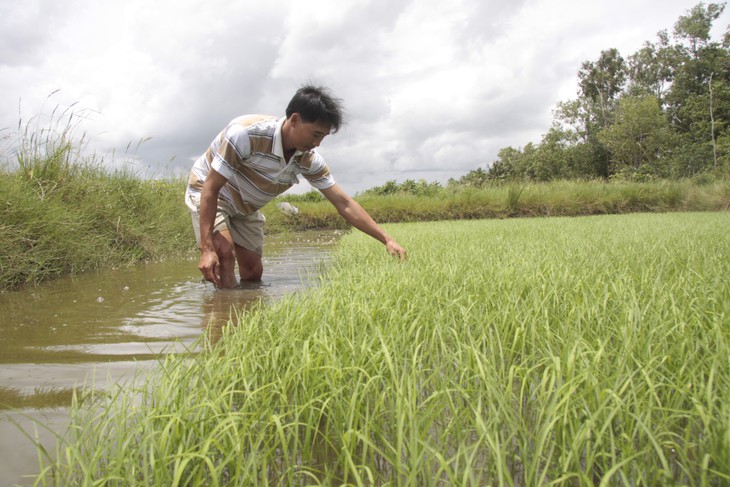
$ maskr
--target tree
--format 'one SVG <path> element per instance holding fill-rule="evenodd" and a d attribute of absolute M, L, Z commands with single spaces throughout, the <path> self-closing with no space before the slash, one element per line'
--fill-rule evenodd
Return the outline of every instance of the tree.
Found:
<path fill-rule="evenodd" d="M 638 96 L 651 94 L 656 97 L 661 107 L 663 107 L 665 94 L 674 78 L 677 68 L 680 64 L 681 54 L 677 47 L 669 44 L 669 37 L 667 31 L 663 30 L 658 33 L 658 43 L 656 44 L 647 41 L 641 49 L 629 57 L 628 64 L 629 87 L 628 92 L 632 95 Z"/>
<path fill-rule="evenodd" d="M 725 4 L 716 4 L 712 3 L 705 7 L 703 3 L 699 3 L 689 11 L 688 15 L 680 16 L 679 20 L 675 23 L 674 32 L 676 38 L 688 41 L 691 54 L 696 59 L 698 58 L 700 49 L 706 45 L 710 39 L 710 32 L 714 21 L 724 12 Z"/>
<path fill-rule="evenodd" d="M 584 62 L 578 74 L 580 91 L 583 96 L 597 104 L 602 116 L 602 126 L 609 125 L 609 115 L 612 102 L 621 91 L 627 79 L 627 71 L 625 62 L 617 49 L 613 48 L 602 52 L 597 62 Z"/>
<path fill-rule="evenodd" d="M 578 99 L 558 103 L 553 113 L 553 125 L 538 144 L 529 143 L 522 149 L 504 148 L 487 172 L 488 179 L 528 179 L 545 180 L 561 178 L 608 178 L 620 171 L 646 171 L 652 176 L 682 177 L 730 164 L 730 27 L 719 42 L 711 39 L 712 26 L 725 9 L 725 3 L 699 3 L 676 21 L 671 38 L 666 30 L 659 31 L 655 43 L 647 42 L 625 62 L 617 49 L 603 50 L 597 60 L 583 62 L 578 72 Z"/>
<path fill-rule="evenodd" d="M 553 110 L 553 123 L 561 128 L 566 138 L 573 143 L 588 142 L 588 134 L 594 132 L 591 128 L 591 117 L 585 103 L 580 99 L 563 102 L 559 102 L 555 110 Z"/>
<path fill-rule="evenodd" d="M 662 159 L 669 148 L 670 133 L 667 121 L 661 110 L 657 98 L 652 95 L 640 97 L 625 96 L 621 99 L 612 125 L 604 129 L 598 134 L 598 138 L 611 154 L 612 160 L 611 174 L 614 174 L 626 168 L 637 169 L 647 165 L 656 176 L 659 172 L 657 165 Z"/>
<path fill-rule="evenodd" d="M 706 6 L 700 3 L 679 19 L 675 25 L 674 36 L 681 43 L 676 46 L 682 57 L 670 90 L 667 96 L 667 111 L 671 125 L 682 143 L 673 157 L 673 167 L 677 175 L 689 175 L 709 169 L 717 165 L 724 156 L 724 145 L 716 143 L 729 135 L 728 122 L 730 118 L 730 99 L 728 87 L 730 83 L 730 56 L 727 47 L 717 42 L 711 42 L 710 35 L 712 24 L 724 10 L 726 4 L 710 4 Z"/>
<path fill-rule="evenodd" d="M 488 172 L 490 179 L 497 180 L 503 180 L 516 179 L 524 177 L 524 156 L 521 150 L 510 147 L 506 147 L 501 149 L 498 153 L 498 159 L 490 167 Z"/>
<path fill-rule="evenodd" d="M 487 184 L 489 180 L 489 173 L 482 168 L 478 168 L 469 172 L 457 181 L 452 178 L 448 180 L 448 186 L 451 187 L 460 185 L 463 186 L 480 188 Z"/>
<path fill-rule="evenodd" d="M 678 147 L 672 161 L 673 170 L 676 176 L 689 176 L 727 164 L 730 151 L 727 142 L 730 138 L 730 129 L 729 125 L 730 117 L 730 83 L 725 79 L 712 77 L 708 82 L 708 93 L 690 94 L 683 101 L 677 112 L 682 118 L 681 130 L 675 130 L 679 141 Z"/>
<path fill-rule="evenodd" d="M 695 95 L 708 94 L 710 77 L 727 79 L 727 64 L 728 54 L 727 49 L 717 43 L 709 42 L 709 33 L 714 22 L 724 10 L 726 4 L 710 4 L 706 7 L 701 3 L 690 10 L 689 15 L 681 16 L 675 25 L 674 34 L 675 39 L 685 42 L 675 46 L 676 58 L 674 62 L 676 67 L 671 89 L 668 96 L 669 108 L 672 122 L 677 124 L 680 130 L 687 130 L 691 121 L 683 119 L 680 114 L 683 103 L 688 97 Z"/>

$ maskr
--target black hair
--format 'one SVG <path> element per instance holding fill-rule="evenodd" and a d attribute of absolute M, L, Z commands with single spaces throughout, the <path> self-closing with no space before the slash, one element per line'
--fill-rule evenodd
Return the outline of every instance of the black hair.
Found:
<path fill-rule="evenodd" d="M 337 132 L 344 123 L 344 114 L 343 101 L 335 97 L 331 91 L 325 87 L 308 84 L 299 88 L 287 106 L 286 113 L 287 118 L 291 117 L 294 113 L 299 113 L 303 121 L 309 123 L 325 123 L 331 126 L 332 133 Z"/>

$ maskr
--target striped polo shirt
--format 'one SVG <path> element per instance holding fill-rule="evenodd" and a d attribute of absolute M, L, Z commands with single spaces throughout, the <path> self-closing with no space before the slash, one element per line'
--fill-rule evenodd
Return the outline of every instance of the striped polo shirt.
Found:
<path fill-rule="evenodd" d="M 197 211 L 203 184 L 209 171 L 213 168 L 228 180 L 221 190 L 218 197 L 233 206 L 238 213 L 245 215 L 252 214 L 299 181 L 297 175 L 302 174 L 314 188 L 321 190 L 331 187 L 335 182 L 324 159 L 314 150 L 305 152 L 297 151 L 287 163 L 284 158 L 281 131 L 285 118 L 260 115 L 244 115 L 233 120 L 214 140 L 208 149 L 194 164 L 189 176 L 186 194 L 186 203 L 193 211 Z"/>

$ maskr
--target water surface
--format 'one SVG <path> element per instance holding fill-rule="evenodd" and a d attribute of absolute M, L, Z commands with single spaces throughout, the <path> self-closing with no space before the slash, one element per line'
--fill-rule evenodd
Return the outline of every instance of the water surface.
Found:
<path fill-rule="evenodd" d="M 15 424 L 50 448 L 54 447 L 54 434 L 63 432 L 73 391 L 85 386 L 103 387 L 120 380 L 130 380 L 138 370 L 153 368 L 160 356 L 166 353 L 191 350 L 202 333 L 209 332 L 214 338 L 233 313 L 242 311 L 253 302 L 271 300 L 313 284 L 338 237 L 336 233 L 306 232 L 268 238 L 264 266 L 263 282 L 259 285 L 248 285 L 235 290 L 216 291 L 210 283 L 203 282 L 197 268 L 197 256 L 58 279 L 38 287 L 0 295 L 0 471 L 0 486 L 29 482 L 23 476 L 37 471 L 36 449 Z"/>

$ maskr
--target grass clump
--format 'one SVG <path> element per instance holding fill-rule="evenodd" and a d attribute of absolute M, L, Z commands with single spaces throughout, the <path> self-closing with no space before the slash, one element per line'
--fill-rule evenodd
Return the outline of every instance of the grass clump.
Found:
<path fill-rule="evenodd" d="M 335 262 L 319 287 L 241 315 L 212 350 L 191 358 L 168 357 L 148 383 L 132 394 L 119 388 L 115 398 L 96 407 L 76 407 L 68 437 L 59 443 L 56 462 L 46 462 L 37 484 L 202 485 L 615 485 L 718 485 L 730 482 L 730 307 L 728 213 L 677 213 L 563 218 L 449 222 L 394 225 L 388 230 L 411 251 L 408 262 L 395 262 L 372 240 L 356 232 L 343 239 Z"/>
<path fill-rule="evenodd" d="M 194 243 L 187 210 L 182 202 L 184 180 L 144 180 L 125 170 L 105 171 L 101 157 L 83 154 L 84 141 L 73 138 L 73 122 L 67 119 L 60 129 L 27 130 L 19 136 L 16 150 L 7 153 L 0 165 L 0 174 L 5 182 L 0 190 L 0 272 L 0 291 L 12 289 L 26 284 L 34 284 L 54 276 L 122 265 L 143 260 L 154 260 L 190 249 Z"/>

